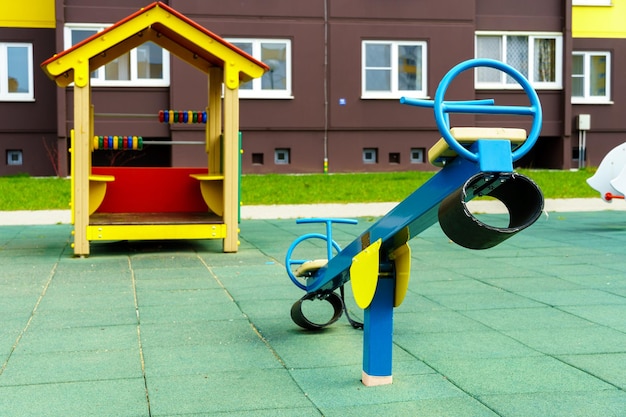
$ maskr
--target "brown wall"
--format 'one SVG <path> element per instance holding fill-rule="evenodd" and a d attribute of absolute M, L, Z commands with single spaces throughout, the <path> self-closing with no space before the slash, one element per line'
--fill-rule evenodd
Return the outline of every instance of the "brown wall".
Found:
<path fill-rule="evenodd" d="M 54 153 L 56 149 L 56 116 L 55 87 L 37 67 L 39 63 L 48 58 L 54 52 L 54 29 L 34 29 L 0 28 L 0 42 L 25 42 L 33 44 L 33 57 L 35 102 L 0 102 L 0 175 L 9 175 L 23 173 L 40 176 L 54 175 L 56 165 L 54 155 L 49 155 L 47 149 Z M 21 150 L 23 155 L 23 166 L 7 166 L 6 150 Z"/>
<path fill-rule="evenodd" d="M 623 70 L 626 66 L 626 39 L 589 39 L 575 38 L 574 43 L 574 50 L 587 51 L 611 51 L 611 94 L 612 104 L 591 105 L 577 104 L 572 105 L 572 115 L 570 121 L 572 128 L 572 147 L 578 147 L 577 115 L 582 114 L 589 114 L 591 118 L 591 129 L 586 133 L 587 151 L 587 165 L 598 166 L 603 158 L 610 150 L 626 141 L 626 117 L 623 110 L 626 105 L 626 78 L 622 76 Z"/>
<path fill-rule="evenodd" d="M 410 164 L 410 149 L 417 148 L 428 150 L 439 138 L 431 111 L 402 105 L 396 100 L 361 100 L 361 42 L 368 39 L 423 40 L 427 42 L 428 96 L 433 97 L 440 79 L 454 65 L 474 56 L 474 35 L 476 30 L 511 30 L 564 32 L 564 73 L 569 74 L 570 47 L 569 33 L 571 1 L 535 0 L 515 3 L 496 0 L 443 0 L 428 3 L 427 7 L 418 2 L 383 2 L 379 0 L 271 0 L 260 2 L 243 2 L 212 0 L 169 0 L 167 4 L 222 37 L 263 38 L 287 38 L 292 40 L 292 99 L 241 99 L 240 104 L 240 124 L 243 135 L 243 173 L 286 172 L 321 172 L 326 148 L 331 172 L 410 170 L 433 170 L 431 164 Z M 205 75 L 173 57 L 171 64 L 171 88 L 93 88 L 93 99 L 96 113 L 130 113 L 155 114 L 161 109 L 200 110 L 206 106 L 207 79 Z M 51 35 L 43 42 L 48 50 L 36 59 L 37 64 L 63 48 L 62 37 L 63 23 L 114 23 L 146 5 L 146 0 L 56 0 L 58 25 L 55 42 Z M 543 148 L 555 153 L 552 164 L 569 167 L 571 116 L 569 104 L 569 79 L 566 75 L 563 90 L 538 92 L 545 112 L 541 141 Z M 204 134 L 202 125 L 161 125 L 147 118 L 123 119 L 97 118 L 96 134 L 129 134 L 176 140 L 201 140 Z M 46 94 L 48 110 L 58 106 L 56 122 L 54 111 L 50 111 L 49 133 L 64 139 L 72 120 L 72 89 L 60 90 L 36 70 L 37 96 Z M 499 103 L 525 105 L 523 92 L 474 90 L 472 75 L 468 72 L 459 76 L 447 91 L 446 99 L 496 98 Z M 603 142 L 596 149 L 604 153 L 605 144 L 616 142 L 624 127 L 614 126 L 615 112 L 575 105 L 575 112 L 592 113 L 592 124 L 609 130 L 591 132 L 588 140 Z M 529 128 L 529 121 L 497 116 L 455 115 L 452 125 L 519 126 Z M 207 156 L 194 147 L 180 145 L 167 151 L 173 166 L 205 165 Z M 274 165 L 274 150 L 278 148 L 290 148 L 292 162 L 288 165 Z M 374 165 L 362 163 L 362 148 L 378 148 L 379 162 Z M 614 68 L 623 68 L 624 46 L 615 43 Z M 623 87 L 614 70 L 614 91 L 622 91 Z M 253 163 L 252 154 L 263 154 L 263 165 Z M 400 160 L 389 161 L 389 153 L 400 153 Z M 345 99 L 346 105 L 339 105 L 339 99 Z"/>

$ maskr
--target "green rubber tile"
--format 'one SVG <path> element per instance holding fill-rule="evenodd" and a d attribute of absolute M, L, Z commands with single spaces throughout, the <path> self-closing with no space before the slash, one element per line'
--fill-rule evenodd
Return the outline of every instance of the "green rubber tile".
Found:
<path fill-rule="evenodd" d="M 286 273 L 279 277 L 278 276 L 270 278 L 266 277 L 250 277 L 249 282 L 242 286 L 234 285 L 226 279 L 223 281 L 226 288 L 233 298 L 239 302 L 250 300 L 257 300 L 265 298 L 280 299 L 285 300 L 286 305 L 289 309 L 292 304 L 303 296 L 304 292 L 296 287 L 289 279 Z"/>
<path fill-rule="evenodd" d="M 211 416 L 239 417 L 293 417 L 294 415 L 300 417 L 320 417 L 321 413 L 317 410 L 311 407 L 307 407 L 304 405 L 300 407 L 290 407 L 279 409 L 275 408 L 251 410 L 218 412 L 212 412 Z M 184 417 L 206 417 L 207 413 L 193 413 L 191 414 L 184 414 Z M 152 416 L 156 416 L 154 413 Z"/>
<path fill-rule="evenodd" d="M 513 395 L 481 396 L 480 400 L 486 403 L 502 416 L 515 417 L 539 416 L 544 417 L 623 417 L 626 409 L 626 392 L 614 390 L 607 391 L 579 392 L 543 392 Z"/>
<path fill-rule="evenodd" d="M 496 310 L 474 310 L 464 311 L 463 314 L 489 327 L 500 331 L 513 330 L 524 330 L 562 328 L 585 328 L 589 326 L 589 321 L 563 311 L 557 308 L 551 307 L 538 307 L 536 308 L 502 309 Z"/>
<path fill-rule="evenodd" d="M 557 265 L 552 265 L 549 270 L 550 274 L 555 276 L 562 277 L 582 276 L 604 274 L 610 274 L 616 272 L 612 269 L 603 267 L 601 263 L 596 260 L 595 262 L 584 263 L 580 263 L 574 259 L 567 264 Z M 535 268 L 539 269 L 539 264 Z"/>
<path fill-rule="evenodd" d="M 25 332 L 17 347 L 16 351 L 23 353 L 68 352 L 94 350 L 132 350 L 137 348 L 138 342 L 136 326 L 132 325 L 124 326 L 106 326 L 51 329 L 30 329 Z"/>
<path fill-rule="evenodd" d="M 85 274 L 85 276 L 79 276 L 79 278 L 86 279 L 101 279 L 120 278 L 120 274 L 125 277 L 129 277 L 129 263 L 128 256 L 121 256 L 115 257 L 94 255 L 87 258 L 61 258 L 55 270 L 55 275 L 68 279 L 76 276 Z"/>
<path fill-rule="evenodd" d="M 427 314 L 432 311 L 447 310 L 447 308 L 424 297 L 416 293 L 416 290 L 411 288 L 411 286 L 415 287 L 419 287 L 419 283 L 415 284 L 411 283 L 404 300 L 402 304 L 394 310 L 396 314 L 412 313 L 416 313 L 420 315 Z"/>
<path fill-rule="evenodd" d="M 266 344 L 259 339 L 240 342 L 233 342 L 226 344 L 215 342 L 210 344 L 170 347 L 154 347 L 144 346 L 143 350 L 146 374 L 150 377 L 177 376 L 202 374 L 209 375 L 219 372 L 234 371 L 243 372 L 256 369 L 277 369 L 282 368 L 282 364 Z"/>
<path fill-rule="evenodd" d="M 262 410 L 294 408 L 298 410 L 309 404 L 306 396 L 296 384 L 286 370 L 273 369 L 251 369 L 243 372 L 220 372 L 209 374 L 190 375 L 167 377 L 152 377 L 148 376 L 146 381 L 150 400 L 151 416 L 158 416 L 200 413 L 207 415 L 220 412 L 224 413 L 247 412 L 254 410 Z"/>
<path fill-rule="evenodd" d="M 142 378 L 141 360 L 138 349 L 130 351 L 106 350 L 99 350 L 75 352 L 59 352 L 28 354 L 21 354 L 17 352 L 11 356 L 4 371 L 0 377 L 0 386 L 59 383 L 102 380 Z"/>
<path fill-rule="evenodd" d="M 30 327 L 33 331 L 70 328 L 89 327 L 124 326 L 125 325 L 136 326 L 137 322 L 137 317 L 136 310 L 133 305 L 129 304 L 122 306 L 104 306 L 95 304 L 97 305 L 77 308 L 73 306 L 68 309 L 42 309 L 38 308 L 33 317 Z"/>
<path fill-rule="evenodd" d="M 496 288 L 490 287 L 481 292 L 462 294 L 463 293 L 449 294 L 432 294 L 425 297 L 448 308 L 459 311 L 472 310 L 492 309 L 515 308 L 522 308 L 539 307 L 543 305 L 540 302 Z"/>
<path fill-rule="evenodd" d="M 173 269 L 197 267 L 199 268 L 203 266 L 195 253 L 173 252 L 165 253 L 159 252 L 157 253 L 150 253 L 136 254 L 131 256 L 131 266 L 133 270 L 144 269 Z"/>
<path fill-rule="evenodd" d="M 142 301 L 147 299 L 139 294 L 138 297 L 140 304 L 140 318 L 142 325 L 153 323 L 177 323 L 182 324 L 186 322 L 207 320 L 210 321 L 236 320 L 245 318 L 245 316 L 237 305 L 231 301 L 225 298 L 223 294 L 212 294 L 212 297 L 207 296 L 201 299 L 193 299 L 190 297 L 182 297 L 178 295 L 170 298 L 170 304 L 166 298 L 166 294 L 162 294 L 160 298 L 161 304 L 154 304 L 147 306 L 142 305 Z M 184 298 L 188 298 L 189 302 L 187 304 L 180 302 Z M 208 290 L 214 292 L 218 290 Z M 154 296 L 150 297 L 154 300 Z"/>
<path fill-rule="evenodd" d="M 297 300 L 296 295 L 292 298 L 286 299 L 285 298 L 275 299 L 269 299 L 265 298 L 256 300 L 251 299 L 247 299 L 237 302 L 237 304 L 243 313 L 244 313 L 254 321 L 259 319 L 289 317 L 292 304 Z M 320 302 L 317 304 L 327 304 L 323 310 L 319 312 L 321 317 L 319 322 L 324 323 L 329 321 L 333 314 L 333 310 L 329 303 Z M 310 319 L 315 321 L 312 315 Z"/>
<path fill-rule="evenodd" d="M 108 292 L 83 294 L 69 293 L 64 296 L 55 291 L 53 295 L 46 294 L 42 299 L 38 307 L 43 311 L 73 310 L 76 309 L 95 309 L 100 308 L 104 309 L 119 308 L 124 308 L 130 306 L 134 306 L 134 297 L 130 289 L 122 292 L 116 291 Z"/>
<path fill-rule="evenodd" d="M 286 323 L 287 327 L 281 332 L 278 328 L 274 331 L 267 325 L 259 325 L 259 329 L 275 351 L 288 368 L 313 368 L 327 366 L 354 365 L 354 369 L 360 372 L 362 361 L 362 333 L 347 326 L 343 328 L 332 326 L 321 332 L 312 332 L 299 329 L 295 324 Z"/>
<path fill-rule="evenodd" d="M 199 289 L 195 288 L 187 289 L 147 289 L 137 288 L 137 301 L 140 308 L 144 308 L 154 306 L 163 306 L 180 307 L 186 305 L 194 305 L 198 306 L 210 302 L 216 304 L 232 303 L 232 300 L 223 288 L 207 288 Z"/>
<path fill-rule="evenodd" d="M 433 367 L 460 388 L 474 396 L 481 397 L 485 395 L 558 392 L 600 392 L 615 388 L 609 384 L 587 373 L 553 358 L 542 356 L 532 357 L 465 359 L 438 360 Z"/>
<path fill-rule="evenodd" d="M 567 306 L 561 307 L 561 309 L 574 315 L 580 317 L 598 324 L 606 326 L 626 333 L 626 297 L 623 304 L 619 305 Z"/>
<path fill-rule="evenodd" d="M 162 282 L 166 285 L 172 285 L 177 284 L 182 285 L 186 285 L 184 281 L 190 280 L 193 282 L 201 281 L 206 281 L 205 285 L 210 284 L 214 279 L 211 273 L 204 265 L 200 264 L 193 267 L 167 268 L 163 269 L 159 268 L 141 268 L 133 269 L 133 274 L 136 281 L 150 283 L 153 281 L 157 281 Z"/>
<path fill-rule="evenodd" d="M 143 377 L 133 379 L 121 379 L 98 381 L 72 382 L 68 383 L 9 386 L 0 386 L 0 408 L 3 416 L 10 417 L 26 416 L 49 417 L 67 416 L 96 417 L 144 417 L 148 415 L 148 408 Z"/>
<path fill-rule="evenodd" d="M 545 304 L 553 306 L 569 306 L 592 305 L 624 305 L 626 301 L 623 297 L 604 291 L 592 289 L 579 289 L 575 290 L 551 291 L 528 291 L 520 292 L 521 295 Z"/>
<path fill-rule="evenodd" d="M 622 389 L 626 390 L 626 353 L 608 353 L 604 354 L 597 353 L 588 355 L 573 355 L 559 356 L 560 359 L 570 364 Z"/>
<path fill-rule="evenodd" d="M 427 296 L 437 294 L 459 294 L 480 293 L 491 290 L 491 286 L 473 279 L 456 279 L 458 280 L 434 281 L 420 283 L 419 287 L 417 290 L 420 294 Z"/>
<path fill-rule="evenodd" d="M 463 275 L 458 272 L 440 265 L 431 265 L 432 260 L 425 259 L 423 260 L 419 257 L 412 256 L 412 265 L 427 265 L 427 267 L 418 269 L 414 266 L 411 271 L 411 286 L 417 286 L 418 289 L 423 283 L 427 283 L 433 281 L 450 281 L 463 280 L 467 279 L 467 276 Z"/>
<path fill-rule="evenodd" d="M 459 313 L 448 310 L 436 310 L 417 316 L 413 313 L 405 313 L 397 312 L 394 316 L 394 322 L 395 334 L 399 335 L 408 334 L 439 333 L 474 331 L 488 331 L 489 328 L 478 322 Z"/>
<path fill-rule="evenodd" d="M 475 331 L 444 333 L 426 333 L 422 334 L 409 332 L 403 333 L 397 328 L 393 340 L 405 350 L 428 363 L 435 361 L 439 362 L 448 360 L 506 358 L 533 356 L 540 355 L 536 351 L 506 336 L 494 331 Z"/>
<path fill-rule="evenodd" d="M 612 292 L 616 289 L 626 289 L 626 276 L 621 272 L 617 272 L 610 274 L 599 274 L 579 276 L 561 277 L 563 279 L 581 286 L 609 292 Z M 626 266 L 625 265 L 622 271 L 626 270 Z"/>
<path fill-rule="evenodd" d="M 610 329 L 600 325 L 590 324 L 589 326 L 577 328 L 559 328 L 528 330 L 512 330 L 504 331 L 507 335 L 534 349 L 546 354 L 555 355 L 601 353 L 618 352 L 623 351 L 626 344 L 626 333 Z"/>
<path fill-rule="evenodd" d="M 0 294 L 0 315 L 3 318 L 13 318 L 17 319 L 19 318 L 30 317 L 34 308 L 37 304 L 41 295 L 39 293 L 25 294 L 19 294 L 25 291 L 18 291 L 17 295 L 14 291 L 9 291 Z"/>
<path fill-rule="evenodd" d="M 365 387 L 361 382 L 361 371 L 345 366 L 336 366 L 335 367 L 304 369 L 295 369 L 291 371 L 294 379 L 312 402 L 321 410 L 367 405 L 417 401 L 427 399 L 441 399 L 462 398 L 465 394 L 442 376 L 434 373 L 424 374 L 405 374 L 400 370 L 394 371 L 392 384 L 374 387 Z"/>
<path fill-rule="evenodd" d="M 434 417 L 497 417 L 499 415 L 489 409 L 478 401 L 468 396 L 463 398 L 421 399 L 387 403 L 382 403 L 362 405 L 354 405 L 334 408 L 326 407 L 322 408 L 321 411 L 325 417 L 369 417 L 392 416 L 411 416 Z"/>
<path fill-rule="evenodd" d="M 179 346 L 202 345 L 222 344 L 226 345 L 243 343 L 248 342 L 252 343 L 256 342 L 259 336 L 255 332 L 248 320 L 242 319 L 232 320 L 214 321 L 209 320 L 197 321 L 190 321 L 182 323 L 147 323 L 140 326 L 142 346 L 145 348 L 154 347 L 166 347 L 175 349 Z"/>
<path fill-rule="evenodd" d="M 185 278 L 177 279 L 171 279 L 167 277 L 164 277 L 152 279 L 147 279 L 144 277 L 136 279 L 135 284 L 137 293 L 144 292 L 165 292 L 191 290 L 197 290 L 220 289 L 221 287 L 217 281 L 212 277 L 207 277 L 206 275 L 192 274 Z"/>
<path fill-rule="evenodd" d="M 579 285 L 560 278 L 546 276 L 534 276 L 530 277 L 490 278 L 484 280 L 485 283 L 498 288 L 516 293 L 534 291 L 538 289 L 545 291 L 575 290 L 583 288 Z"/>

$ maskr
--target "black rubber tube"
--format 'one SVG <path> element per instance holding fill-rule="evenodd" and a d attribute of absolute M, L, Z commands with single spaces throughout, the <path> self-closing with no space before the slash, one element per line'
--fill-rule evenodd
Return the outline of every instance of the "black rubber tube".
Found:
<path fill-rule="evenodd" d="M 540 217 L 544 206 L 544 200 L 540 188 L 530 179 L 517 173 L 493 174 L 481 173 L 472 177 L 461 187 L 456 191 L 448 196 L 440 205 L 438 214 L 441 227 L 445 234 L 453 241 L 461 246 L 471 249 L 487 249 L 495 246 L 531 225 Z M 496 227 L 482 222 L 471 213 L 467 206 L 467 202 L 478 195 L 487 195 L 495 198 L 503 203 L 509 212 L 509 227 Z"/>

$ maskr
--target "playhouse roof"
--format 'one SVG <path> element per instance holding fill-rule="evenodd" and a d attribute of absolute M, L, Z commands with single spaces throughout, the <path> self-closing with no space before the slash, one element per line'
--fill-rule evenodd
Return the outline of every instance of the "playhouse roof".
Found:
<path fill-rule="evenodd" d="M 224 69 L 224 81 L 227 87 L 233 89 L 238 87 L 240 83 L 262 76 L 269 68 L 268 66 L 161 2 L 156 2 L 149 5 L 111 26 L 43 62 L 41 66 L 45 73 L 62 88 L 73 82 L 78 86 L 85 86 L 90 72 L 102 66 L 146 42 L 150 41 L 166 49 L 179 58 L 207 74 L 211 67 L 220 67 Z"/>

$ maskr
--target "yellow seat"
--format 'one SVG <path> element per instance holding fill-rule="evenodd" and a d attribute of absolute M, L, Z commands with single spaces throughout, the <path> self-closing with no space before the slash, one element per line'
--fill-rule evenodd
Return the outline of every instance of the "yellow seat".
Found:
<path fill-rule="evenodd" d="M 328 259 L 318 259 L 316 260 L 312 260 L 304 262 L 303 264 L 294 271 L 294 275 L 298 277 L 307 277 L 324 266 L 328 263 Z"/>
<path fill-rule="evenodd" d="M 500 128 L 478 127 L 456 127 L 450 129 L 450 133 L 461 146 L 467 147 L 479 139 L 492 140 L 510 140 L 512 147 L 516 147 L 522 144 L 527 138 L 526 130 L 518 128 Z M 442 167 L 447 161 L 456 157 L 456 152 L 450 148 L 443 137 L 428 151 L 428 160 L 432 165 Z"/>

